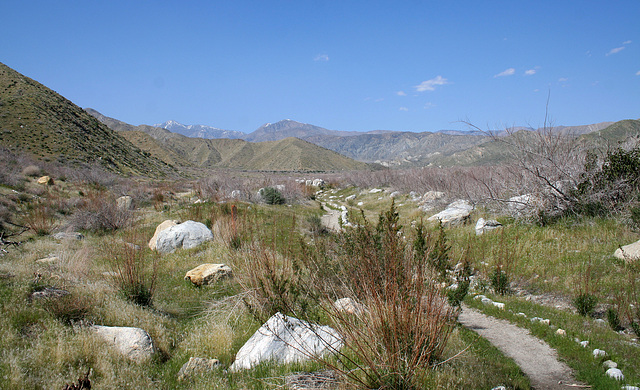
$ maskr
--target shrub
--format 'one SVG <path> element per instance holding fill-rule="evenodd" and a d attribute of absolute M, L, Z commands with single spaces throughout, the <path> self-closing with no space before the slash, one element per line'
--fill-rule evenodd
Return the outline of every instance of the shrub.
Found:
<path fill-rule="evenodd" d="M 128 226 L 132 223 L 133 217 L 133 210 L 118 207 L 113 196 L 100 191 L 98 192 L 92 192 L 86 196 L 85 202 L 81 207 L 71 218 L 71 223 L 74 228 L 90 231 L 99 232 L 104 232 L 117 230 Z"/>
<path fill-rule="evenodd" d="M 273 187 L 266 187 L 260 190 L 260 194 L 264 202 L 271 205 L 279 205 L 285 203 L 285 199 L 279 190 Z"/>
<path fill-rule="evenodd" d="M 583 293 L 576 296 L 572 302 L 578 313 L 582 316 L 588 316 L 592 314 L 596 306 L 598 301 L 597 297 L 591 294 L 587 293 Z"/>
<path fill-rule="evenodd" d="M 157 277 L 159 255 L 154 251 L 149 250 L 146 246 L 140 247 L 129 242 L 124 242 L 119 245 L 110 245 L 104 252 L 108 254 L 106 260 L 111 270 L 111 281 L 123 298 L 135 304 L 142 306 L 151 306 Z M 131 234 L 129 238 L 136 238 L 131 236 Z"/>
<path fill-rule="evenodd" d="M 433 268 L 435 263 L 426 261 L 432 248 L 419 247 L 420 238 L 409 244 L 400 233 L 402 229 L 393 202 L 390 209 L 380 215 L 376 227 L 365 221 L 335 237 L 338 257 L 328 266 L 326 256 L 317 257 L 311 274 L 323 278 L 315 269 L 330 267 L 338 275 L 336 285 L 323 292 L 323 301 L 333 324 L 345 338 L 345 349 L 338 356 L 343 372 L 352 380 L 370 388 L 416 388 L 419 376 L 439 359 L 455 323 L 456 310 L 447 303 L 447 297 L 439 281 L 439 270 Z M 332 305 L 337 294 L 351 298 L 364 307 L 361 313 L 353 315 L 336 309 Z M 422 251 L 423 256 L 416 256 L 416 246 Z M 320 280 L 313 285 L 323 284 Z"/>
<path fill-rule="evenodd" d="M 23 169 L 21 173 L 25 176 L 29 176 L 33 177 L 38 176 L 41 174 L 41 170 L 38 166 L 34 165 L 29 165 L 24 168 Z"/>
<path fill-rule="evenodd" d="M 506 294 L 510 293 L 510 284 L 508 275 L 502 268 L 499 264 L 494 271 L 491 276 L 491 284 L 493 289 L 495 293 L 502 295 L 506 295 Z"/>
<path fill-rule="evenodd" d="M 621 320 L 620 322 L 619 316 L 617 312 L 614 308 L 608 308 L 607 313 L 607 319 L 610 326 L 614 331 L 619 331 L 623 329 L 621 325 Z"/>
<path fill-rule="evenodd" d="M 26 210 L 24 217 L 24 225 L 26 226 L 35 233 L 40 236 L 48 235 L 57 226 L 57 222 L 54 209 L 48 201 L 40 200 L 32 204 L 28 204 Z"/>

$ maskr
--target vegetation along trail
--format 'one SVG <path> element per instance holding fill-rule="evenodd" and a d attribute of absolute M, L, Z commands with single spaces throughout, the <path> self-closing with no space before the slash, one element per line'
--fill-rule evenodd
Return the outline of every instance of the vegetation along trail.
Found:
<path fill-rule="evenodd" d="M 524 329 L 505 321 L 488 316 L 468 307 L 464 308 L 458 319 L 463 326 L 476 332 L 482 337 L 488 340 L 505 354 L 513 359 L 530 379 L 533 387 L 537 389 L 563 389 L 584 387 L 576 382 L 569 367 L 558 360 L 556 351 L 539 339 L 531 335 Z"/>

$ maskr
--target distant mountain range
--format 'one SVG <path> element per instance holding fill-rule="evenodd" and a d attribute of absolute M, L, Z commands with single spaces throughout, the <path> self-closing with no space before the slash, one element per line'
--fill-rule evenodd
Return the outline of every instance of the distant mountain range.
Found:
<path fill-rule="evenodd" d="M 268 123 L 248 134 L 234 131 L 233 136 L 252 142 L 276 141 L 291 137 L 302 139 L 359 161 L 399 167 L 406 166 L 423 166 L 431 164 L 443 165 L 456 165 L 460 154 L 460 162 L 469 163 L 481 162 L 468 156 L 479 153 L 474 148 L 492 140 L 488 132 L 477 131 L 441 130 L 434 132 L 419 132 L 378 130 L 369 132 L 341 131 L 328 129 L 287 119 L 274 123 Z M 613 122 L 604 122 L 598 124 L 568 127 L 564 126 L 554 127 L 554 131 L 564 134 L 579 135 L 603 129 Z M 185 135 L 189 134 L 188 129 L 213 129 L 207 134 L 215 134 L 214 129 L 222 133 L 227 131 L 200 125 L 183 125 L 170 120 L 158 126 Z M 529 127 L 514 127 L 500 132 L 500 136 L 519 131 L 536 131 Z M 489 157 L 486 161 L 493 161 L 494 157 Z"/>
<path fill-rule="evenodd" d="M 172 132 L 184 135 L 185 136 L 193 138 L 214 139 L 222 138 L 233 139 L 243 139 L 246 137 L 246 133 L 230 130 L 225 130 L 209 126 L 201 125 L 184 125 L 175 121 L 169 120 L 169 121 L 159 124 L 152 125 L 155 127 L 163 128 Z"/>

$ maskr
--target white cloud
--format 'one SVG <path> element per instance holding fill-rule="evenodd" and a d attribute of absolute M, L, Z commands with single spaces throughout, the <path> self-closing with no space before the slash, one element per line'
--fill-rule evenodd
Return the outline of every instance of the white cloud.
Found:
<path fill-rule="evenodd" d="M 494 78 L 508 76 L 514 75 L 515 73 L 515 69 L 513 68 L 509 68 L 494 76 Z"/>
<path fill-rule="evenodd" d="M 314 61 L 321 61 L 325 62 L 329 61 L 329 56 L 326 54 L 318 54 L 314 59 Z"/>
<path fill-rule="evenodd" d="M 561 78 L 557 81 L 560 82 L 564 82 L 568 81 L 568 78 Z"/>
<path fill-rule="evenodd" d="M 623 42 L 623 45 L 627 45 L 632 43 L 632 41 L 630 40 L 626 40 L 628 41 Z"/>
<path fill-rule="evenodd" d="M 400 107 L 399 109 L 400 111 L 404 111 L 406 112 L 410 110 L 406 107 Z"/>
<path fill-rule="evenodd" d="M 424 105 L 424 109 L 430 109 L 436 106 L 434 105 L 436 104 L 430 103 L 432 102 L 428 102 Z"/>
<path fill-rule="evenodd" d="M 403 91 L 397 91 L 396 94 L 398 96 L 407 96 L 405 92 Z"/>
<path fill-rule="evenodd" d="M 637 76 L 640 76 L 640 69 L 638 72 L 637 71 L 635 75 Z"/>
<path fill-rule="evenodd" d="M 625 49 L 624 45 L 610 50 L 606 55 L 607 56 L 618 53 L 621 51 Z"/>
<path fill-rule="evenodd" d="M 538 71 L 535 69 L 529 69 L 524 72 L 525 75 L 533 75 Z"/>
<path fill-rule="evenodd" d="M 419 85 L 415 86 L 416 91 L 420 92 L 429 91 L 434 91 L 436 86 L 439 86 L 444 85 L 449 83 L 447 79 L 442 77 L 443 76 L 438 75 L 438 76 L 432 79 L 425 81 L 424 81 Z"/>

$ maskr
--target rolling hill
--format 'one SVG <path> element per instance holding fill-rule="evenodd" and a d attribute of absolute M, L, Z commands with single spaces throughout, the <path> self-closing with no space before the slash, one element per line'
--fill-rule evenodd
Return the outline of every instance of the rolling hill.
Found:
<path fill-rule="evenodd" d="M 28 154 L 38 159 L 73 166 L 98 166 L 106 170 L 129 175 L 162 176 L 174 171 L 172 167 L 143 151 L 74 104 L 52 90 L 0 63 L 0 145 L 14 152 Z"/>

